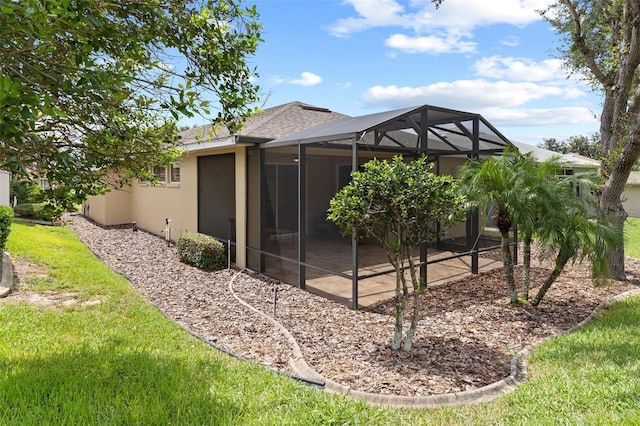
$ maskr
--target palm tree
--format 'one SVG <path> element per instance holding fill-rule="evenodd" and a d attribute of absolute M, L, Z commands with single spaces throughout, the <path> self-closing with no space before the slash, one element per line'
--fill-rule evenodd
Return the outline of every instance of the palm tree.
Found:
<path fill-rule="evenodd" d="M 575 188 L 592 188 L 595 184 L 595 173 L 585 173 L 558 180 L 556 185 L 550 180 L 550 195 L 555 197 L 555 202 L 561 204 L 561 208 L 548 210 L 535 233 L 539 241 L 556 252 L 554 263 L 554 268 L 541 287 L 531 305 L 537 306 L 570 260 L 574 262 L 587 259 L 591 262 L 592 270 L 592 277 L 597 280 L 610 277 L 610 271 L 607 266 L 607 257 L 618 244 L 622 244 L 621 237 L 622 233 L 607 221 L 605 217 L 598 209 L 595 198 L 584 192 L 577 194 Z M 592 217 L 595 211 L 597 217 Z"/>
<path fill-rule="evenodd" d="M 528 302 L 529 298 L 531 263 L 531 250 L 534 237 L 540 227 L 544 227 L 547 222 L 547 215 L 564 210 L 567 205 L 563 197 L 567 192 L 565 183 L 559 177 L 559 173 L 563 168 L 558 156 L 538 163 L 530 152 L 521 156 L 515 165 L 517 169 L 518 186 L 523 192 L 518 198 L 519 205 L 515 206 L 512 214 L 517 225 L 523 244 L 523 262 L 522 299 Z"/>
<path fill-rule="evenodd" d="M 518 297 L 515 284 L 513 260 L 510 248 L 509 239 L 510 231 L 515 223 L 514 211 L 525 202 L 522 197 L 527 193 L 521 185 L 525 182 L 518 176 L 518 163 L 523 162 L 523 158 L 516 149 L 507 149 L 501 157 L 491 157 L 485 160 L 470 160 L 461 168 L 458 178 L 463 192 L 468 202 L 472 206 L 480 208 L 485 218 L 493 208 L 492 218 L 501 235 L 501 248 L 505 277 L 510 298 L 510 302 L 514 305 L 518 303 Z M 529 162 L 529 157 L 525 160 Z"/>
<path fill-rule="evenodd" d="M 604 276 L 605 254 L 620 243 L 619 232 L 602 220 L 592 219 L 590 215 L 598 210 L 594 199 L 588 192 L 577 193 L 576 188 L 594 188 L 596 174 L 577 174 L 573 176 L 561 176 L 562 165 L 557 157 L 538 163 L 531 153 L 524 154 L 508 149 L 501 158 L 492 157 L 485 161 L 471 160 L 463 167 L 458 176 L 469 204 L 482 208 L 487 216 L 490 207 L 496 208 L 492 216 L 503 240 L 501 245 L 505 276 L 512 306 L 520 303 L 514 277 L 514 267 L 509 246 L 509 233 L 512 226 L 518 226 L 524 245 L 522 299 L 529 300 L 531 249 L 534 238 L 557 253 L 554 269 L 537 294 L 532 305 L 538 304 L 569 261 L 589 259 L 594 267 L 594 277 Z"/>

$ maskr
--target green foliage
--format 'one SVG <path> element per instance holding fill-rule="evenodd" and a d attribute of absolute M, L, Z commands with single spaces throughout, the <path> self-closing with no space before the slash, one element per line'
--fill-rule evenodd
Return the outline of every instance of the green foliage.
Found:
<path fill-rule="evenodd" d="M 227 262 L 225 254 L 225 249 L 223 244 L 212 237 L 201 233 L 182 233 L 177 241 L 177 250 L 181 261 L 204 270 L 214 270 L 224 268 Z"/>
<path fill-rule="evenodd" d="M 427 163 L 425 158 L 408 163 L 403 161 L 402 156 L 397 156 L 391 161 L 374 159 L 365 164 L 363 171 L 357 171 L 352 174 L 352 181 L 334 196 L 330 203 L 328 219 L 336 223 L 345 235 L 350 235 L 355 232 L 360 237 L 373 237 L 384 247 L 398 253 L 407 245 L 412 246 L 424 241 L 430 241 L 438 235 L 432 224 L 438 220 L 443 230 L 463 219 L 462 199 L 457 192 L 457 185 L 451 176 L 439 176 L 430 172 L 432 165 Z"/>
<path fill-rule="evenodd" d="M 599 134 L 593 134 L 589 137 L 581 135 L 579 136 L 572 136 L 567 139 L 562 141 L 558 141 L 554 138 L 545 138 L 542 143 L 538 145 L 539 147 L 564 154 L 575 153 L 597 160 L 601 159 L 603 155 L 603 149 L 601 140 Z"/>
<path fill-rule="evenodd" d="M 37 183 L 26 180 L 12 180 L 10 184 L 10 201 L 13 203 L 15 199 L 16 204 L 32 203 L 41 201 L 41 188 Z"/>
<path fill-rule="evenodd" d="M 438 234 L 434 225 L 439 222 L 442 231 L 465 218 L 463 200 L 451 176 L 439 176 L 430 172 L 432 166 L 423 158 L 410 162 L 404 162 L 401 156 L 395 156 L 392 161 L 374 159 L 365 164 L 363 171 L 352 172 L 352 181 L 338 192 L 330 201 L 328 219 L 336 223 L 345 235 L 375 238 L 386 251 L 389 260 L 396 272 L 396 317 L 392 349 L 410 350 L 419 314 L 419 295 L 422 285 L 417 273 L 417 265 L 412 256 L 412 250 L 417 244 L 434 239 Z M 410 292 L 413 298 L 413 308 L 411 325 L 403 337 L 403 319 Z M 405 268 L 410 272 L 412 291 L 406 285 Z"/>
<path fill-rule="evenodd" d="M 151 164 L 161 164 L 166 158 L 165 152 L 179 143 L 175 123 L 180 117 L 199 115 L 217 123 L 226 124 L 233 133 L 240 128 L 244 119 L 255 110 L 249 106 L 257 101 L 259 88 L 251 83 L 256 71 L 249 68 L 246 58 L 254 54 L 259 43 L 261 27 L 255 6 L 244 7 L 239 0 L 185 2 L 174 0 L 119 0 L 109 1 L 28 0 L 20 1 L 0 0 L 0 25 L 2 29 L 0 59 L 0 168 L 11 171 L 14 176 L 29 179 L 35 176 L 47 179 L 53 188 L 63 189 L 46 194 L 50 197 L 60 197 L 72 190 L 78 199 L 103 191 L 109 176 L 137 177 Z"/>
<path fill-rule="evenodd" d="M 512 305 L 518 304 L 518 297 L 516 289 L 511 251 L 509 246 L 510 236 L 510 231 L 517 221 L 516 213 L 521 205 L 525 202 L 526 188 L 519 172 L 530 171 L 535 161 L 531 155 L 523 156 L 514 148 L 507 148 L 501 157 L 491 157 L 485 160 L 469 160 L 460 171 L 458 177 L 462 191 L 470 205 L 480 208 L 485 216 L 491 216 L 501 235 L 502 242 L 501 247 L 506 283 Z"/>
<path fill-rule="evenodd" d="M 605 258 L 612 248 L 622 244 L 617 230 L 602 217 L 590 191 L 596 186 L 598 177 L 596 173 L 584 173 L 566 176 L 562 176 L 563 165 L 556 157 L 539 163 L 530 153 L 524 155 L 508 148 L 500 158 L 470 161 L 462 168 L 458 178 L 470 204 L 483 208 L 486 216 L 490 208 L 496 208 L 492 216 L 502 235 L 502 248 L 505 276 L 511 304 L 516 305 L 529 298 L 530 263 L 531 245 L 534 240 L 546 245 L 555 259 L 555 267 L 534 299 L 533 305 L 539 304 L 546 292 L 560 274 L 567 263 L 588 259 L 592 262 L 594 279 L 600 279 L 608 275 Z M 508 243 L 511 226 L 517 226 L 524 245 L 522 299 L 519 298 L 515 283 L 512 258 Z"/>
<path fill-rule="evenodd" d="M 603 185 L 599 200 L 600 207 L 610 222 L 622 228 L 627 215 L 621 201 L 624 183 L 640 157 L 640 135 L 637 130 L 640 117 L 640 93 L 638 89 L 640 82 L 640 44 L 637 39 L 640 19 L 640 8 L 637 1 L 624 0 L 608 1 L 584 0 L 564 0 L 551 3 L 542 14 L 561 38 L 560 56 L 571 71 L 586 76 L 594 88 L 602 94 L 603 99 L 600 117 L 600 139 L 602 143 L 603 175 L 609 180 Z M 621 245 L 618 250 L 612 251 L 609 263 L 615 279 L 625 279 L 624 266 L 624 250 Z"/>
<path fill-rule="evenodd" d="M 11 226 L 14 218 L 14 214 L 13 210 L 9 207 L 5 206 L 0 206 L 0 259 L 5 248 L 6 242 L 8 238 L 11 231 Z"/>
<path fill-rule="evenodd" d="M 39 220 L 50 221 L 58 220 L 62 215 L 63 211 L 51 204 L 45 203 L 26 203 L 22 204 L 17 204 L 14 208 L 15 215 L 20 217 Z"/>

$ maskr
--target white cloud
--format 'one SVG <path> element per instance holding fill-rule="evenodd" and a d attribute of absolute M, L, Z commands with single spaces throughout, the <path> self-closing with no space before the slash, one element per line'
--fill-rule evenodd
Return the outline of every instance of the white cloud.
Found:
<path fill-rule="evenodd" d="M 493 106 L 512 107 L 549 97 L 559 97 L 572 98 L 583 93 L 569 88 L 565 88 L 552 85 L 541 85 L 530 82 L 514 82 L 502 81 L 492 82 L 485 80 L 480 79 L 476 80 L 460 80 L 452 82 L 441 82 L 421 87 L 376 86 L 372 87 L 363 94 L 364 100 L 369 104 L 382 107 L 395 108 L 402 106 L 425 104 L 436 105 L 468 110 L 476 110 Z"/>
<path fill-rule="evenodd" d="M 466 0 L 445 0 L 437 11 L 431 0 L 417 0 L 407 4 L 408 10 L 399 2 L 394 0 L 345 0 L 344 3 L 353 6 L 357 16 L 337 20 L 335 24 L 329 28 L 330 33 L 336 36 L 347 36 L 352 33 L 372 28 L 394 26 L 412 29 L 419 33 L 431 32 L 444 29 L 451 33 L 470 31 L 477 27 L 498 24 L 525 26 L 541 19 L 538 10 L 545 9 L 553 0 L 494 0 L 490 1 Z"/>
<path fill-rule="evenodd" d="M 273 84 L 283 84 L 298 85 L 308 87 L 317 85 L 321 83 L 323 79 L 318 75 L 307 71 L 301 73 L 299 78 L 291 79 L 287 79 L 277 76 L 272 76 L 269 81 Z"/>
<path fill-rule="evenodd" d="M 404 7 L 394 0 L 347 0 L 343 3 L 352 5 L 359 16 L 339 19 L 334 25 L 329 28 L 329 32 L 335 36 L 342 37 L 347 36 L 351 33 L 382 26 L 404 26 L 406 19 L 403 15 Z"/>
<path fill-rule="evenodd" d="M 519 37 L 515 36 L 508 36 L 501 40 L 502 44 L 509 47 L 516 47 L 520 44 L 520 40 Z"/>
<path fill-rule="evenodd" d="M 597 123 L 598 120 L 593 111 L 587 107 L 573 106 L 575 107 L 543 108 L 519 108 L 515 109 L 497 108 L 485 108 L 480 113 L 492 123 L 497 126 L 516 126 L 520 127 L 533 126 L 574 125 L 586 123 Z"/>
<path fill-rule="evenodd" d="M 386 39 L 386 45 L 394 49 L 400 50 L 409 53 L 429 53 L 433 54 L 448 53 L 469 53 L 475 50 L 476 43 L 473 42 L 463 41 L 458 37 L 451 36 L 447 37 L 441 37 L 433 35 L 429 36 L 409 37 L 402 34 L 395 34 Z"/>
<path fill-rule="evenodd" d="M 479 76 L 487 78 L 537 82 L 559 80 L 567 78 L 567 73 L 563 68 L 563 61 L 559 59 L 549 59 L 538 62 L 528 58 L 520 58 L 493 56 L 480 59 L 473 66 Z"/>
<path fill-rule="evenodd" d="M 586 123 L 592 124 L 597 122 L 592 109 L 586 104 L 585 93 L 574 88 L 570 85 L 544 84 L 533 82 L 511 82 L 502 80 L 494 82 L 479 79 L 437 83 L 425 86 L 413 87 L 406 86 L 402 87 L 393 85 L 372 87 L 362 94 L 365 103 L 371 107 L 391 109 L 426 104 L 480 113 L 494 125 L 509 127 L 561 125 Z M 527 105 L 547 99 L 562 100 L 562 105 L 556 108 L 552 107 L 537 108 Z M 580 99 L 580 103 L 573 105 L 566 104 L 573 99 Z"/>
<path fill-rule="evenodd" d="M 524 26 L 542 19 L 538 11 L 547 7 L 553 1 L 547 0 L 494 0 L 488 1 L 466 0 L 445 0 L 440 8 L 424 15 L 434 20 L 439 27 L 465 29 L 470 30 L 477 27 L 498 24 L 505 24 L 519 26 Z M 423 11 L 427 11 L 432 8 L 430 1 L 423 5 Z M 430 25 L 426 19 L 421 24 Z"/>
<path fill-rule="evenodd" d="M 314 86 L 321 83 L 322 79 L 320 76 L 310 72 L 301 72 L 300 78 L 291 80 L 288 82 L 289 84 L 305 86 L 306 87 L 310 86 Z"/>

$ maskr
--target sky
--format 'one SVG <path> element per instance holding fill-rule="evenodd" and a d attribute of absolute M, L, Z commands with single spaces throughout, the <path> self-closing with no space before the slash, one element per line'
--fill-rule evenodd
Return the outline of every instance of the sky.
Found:
<path fill-rule="evenodd" d="M 551 0 L 446 0 L 438 10 L 430 0 L 243 0 L 247 4 L 256 4 L 263 27 L 263 42 L 248 63 L 257 68 L 257 82 L 262 92 L 262 109 L 294 101 L 299 101 L 354 116 L 425 104 L 479 113 L 511 140 L 537 145 L 547 138 L 566 139 L 571 136 L 597 133 L 601 99 L 578 75 L 568 75 L 559 58 L 560 38 L 537 12 L 549 4 Z"/>

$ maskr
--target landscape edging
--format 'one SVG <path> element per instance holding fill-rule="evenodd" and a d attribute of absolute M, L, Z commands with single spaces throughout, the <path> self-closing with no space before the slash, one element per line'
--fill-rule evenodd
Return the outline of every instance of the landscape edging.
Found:
<path fill-rule="evenodd" d="M 575 331 L 600 317 L 602 312 L 606 310 L 613 304 L 635 294 L 640 294 L 640 289 L 632 289 L 612 297 L 602 302 L 593 310 L 591 314 L 577 325 L 529 345 L 517 353 L 510 362 L 510 375 L 498 381 L 476 389 L 466 391 L 434 395 L 414 396 L 379 394 L 355 390 L 326 378 L 309 366 L 304 359 L 302 352 L 294 337 L 285 327 L 272 317 L 245 302 L 237 296 L 233 290 L 233 281 L 244 271 L 237 271 L 229 282 L 229 288 L 232 295 L 241 304 L 264 317 L 282 332 L 293 348 L 294 357 L 290 359 L 289 363 L 294 372 L 304 378 L 308 378 L 314 381 L 320 381 L 325 383 L 324 389 L 329 392 L 343 395 L 347 397 L 383 406 L 413 408 L 432 408 L 489 402 L 500 396 L 513 391 L 521 384 L 528 380 L 528 359 L 531 353 L 536 347 L 545 342 Z"/>

